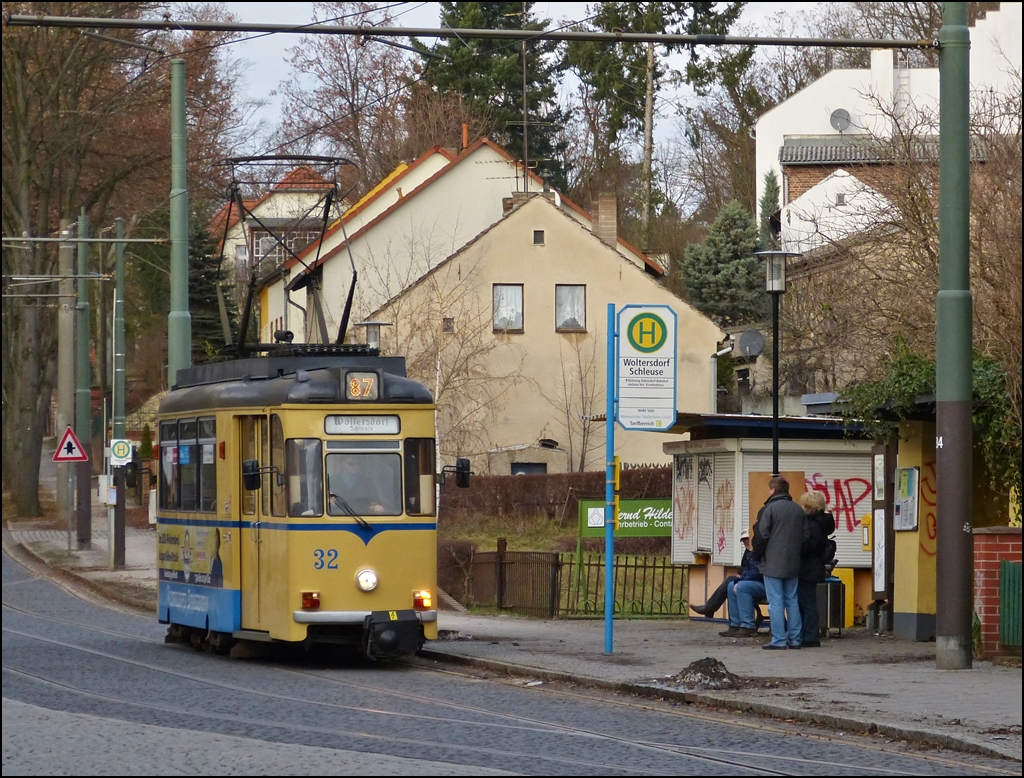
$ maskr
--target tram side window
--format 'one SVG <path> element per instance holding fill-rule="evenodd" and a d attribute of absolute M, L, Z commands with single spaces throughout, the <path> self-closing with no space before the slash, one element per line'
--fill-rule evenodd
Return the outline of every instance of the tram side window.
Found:
<path fill-rule="evenodd" d="M 199 418 L 198 423 L 198 437 L 200 453 L 199 476 L 200 489 L 199 510 L 204 511 L 215 511 L 217 502 L 216 445 L 216 420 L 212 418 Z"/>
<path fill-rule="evenodd" d="M 180 502 L 180 509 L 184 511 L 195 511 L 198 507 L 198 461 L 197 424 L 195 419 L 189 420 L 180 420 L 178 424 L 178 471 Z"/>
<path fill-rule="evenodd" d="M 245 416 L 240 419 L 241 427 L 240 457 L 238 464 L 240 469 L 243 461 L 258 459 L 257 450 L 256 425 L 257 417 Z M 241 496 L 242 513 L 246 515 L 254 515 L 256 511 L 256 492 L 242 489 Z M 241 473 L 239 469 L 239 478 L 241 478 Z"/>
<path fill-rule="evenodd" d="M 270 466 L 269 456 L 270 452 L 269 441 L 269 425 L 266 417 L 260 417 L 260 452 L 259 459 L 262 476 L 261 482 L 262 512 L 263 515 L 270 515 Z"/>
<path fill-rule="evenodd" d="M 216 470 L 215 457 L 216 441 L 215 420 L 211 418 L 165 421 L 160 423 L 160 479 L 159 502 L 161 509 L 172 510 L 213 512 L 216 508 Z"/>
<path fill-rule="evenodd" d="M 281 418 L 275 414 L 270 417 L 270 444 L 271 466 L 275 469 L 270 475 L 271 514 L 276 517 L 284 517 L 286 513 L 287 500 L 286 489 L 286 474 L 285 443 Z"/>
<path fill-rule="evenodd" d="M 160 482 L 159 501 L 161 509 L 177 509 L 179 505 L 177 472 L 178 454 L 178 442 L 177 421 L 161 422 L 159 435 L 160 453 L 159 467 L 160 471 Z"/>
<path fill-rule="evenodd" d="M 288 439 L 286 444 L 287 480 L 289 516 L 304 517 L 322 516 L 324 509 L 323 461 L 322 450 L 322 442 L 318 439 Z"/>
<path fill-rule="evenodd" d="M 405 463 L 405 506 L 407 515 L 435 515 L 435 441 L 431 438 L 407 438 L 404 443 Z"/>

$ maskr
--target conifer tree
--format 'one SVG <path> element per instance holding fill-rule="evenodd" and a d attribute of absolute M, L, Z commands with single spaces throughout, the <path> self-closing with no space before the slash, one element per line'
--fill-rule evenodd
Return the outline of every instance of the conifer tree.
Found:
<path fill-rule="evenodd" d="M 216 358 L 225 347 L 217 290 L 218 284 L 228 280 L 227 262 L 221 260 L 220 254 L 214 241 L 203 225 L 203 220 L 194 217 L 190 219 L 191 231 L 189 246 L 189 311 L 191 318 L 192 346 L 192 359 L 194 364 L 203 364 Z M 224 297 L 233 338 L 237 336 L 237 311 L 232 294 L 225 292 Z"/>
<path fill-rule="evenodd" d="M 764 175 L 764 190 L 759 205 L 760 214 L 759 223 L 759 229 L 760 249 L 765 250 L 780 249 L 779 232 L 772 224 L 772 220 L 780 209 L 780 196 L 781 192 L 777 174 L 773 168 Z"/>
<path fill-rule="evenodd" d="M 523 159 L 523 118 L 524 86 L 526 92 L 528 157 L 530 168 L 549 171 L 556 186 L 564 186 L 562 157 L 565 151 L 557 139 L 565 120 L 556 103 L 556 81 L 561 66 L 554 55 L 557 45 L 554 41 L 536 40 L 525 43 L 526 76 L 524 85 L 523 44 L 518 41 L 450 38 L 429 48 L 416 40 L 413 44 L 422 52 L 431 52 L 444 58 L 425 58 L 423 78 L 438 94 L 455 93 L 478 115 L 488 119 L 492 136 L 517 159 Z M 533 2 L 441 2 L 441 26 L 453 28 L 544 30 L 550 21 L 537 19 L 532 13 Z"/>
<path fill-rule="evenodd" d="M 759 261 L 752 255 L 758 248 L 758 228 L 752 216 L 735 200 L 725 206 L 711 227 L 705 241 L 687 247 L 682 264 L 683 283 L 694 306 L 721 326 L 726 327 L 760 320 L 765 316 L 768 297 L 765 293 Z"/>

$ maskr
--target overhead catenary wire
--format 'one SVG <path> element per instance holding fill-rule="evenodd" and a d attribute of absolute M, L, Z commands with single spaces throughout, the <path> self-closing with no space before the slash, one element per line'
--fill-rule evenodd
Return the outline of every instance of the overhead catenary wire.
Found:
<path fill-rule="evenodd" d="M 771 37 L 660 33 L 606 32 L 571 30 L 540 31 L 516 29 L 424 28 L 330 25 L 313 23 L 299 27 L 294 25 L 211 22 L 181 22 L 164 20 L 109 19 L 89 17 L 10 15 L 7 22 L 9 26 L 92 27 L 96 28 L 232 32 L 295 33 L 333 35 L 372 35 L 384 37 L 465 38 L 493 39 L 514 41 L 533 40 L 653 43 L 677 45 L 710 45 L 804 46 L 808 47 L 912 49 L 938 48 L 938 40 Z"/>

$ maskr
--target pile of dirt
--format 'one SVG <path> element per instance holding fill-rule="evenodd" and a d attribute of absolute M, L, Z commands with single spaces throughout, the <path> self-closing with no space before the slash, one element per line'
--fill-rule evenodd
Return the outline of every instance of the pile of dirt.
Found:
<path fill-rule="evenodd" d="M 745 678 L 731 673 L 720 660 L 711 657 L 707 657 L 691 663 L 679 673 L 664 680 L 659 684 L 689 690 L 733 690 L 749 688 L 776 688 L 795 685 L 794 681 L 790 679 L 768 678 Z"/>
<path fill-rule="evenodd" d="M 718 659 L 707 657 L 693 662 L 682 671 L 668 680 L 678 685 L 692 689 L 714 689 L 718 690 L 740 688 L 741 679 L 733 673 L 729 672 L 723 663 Z"/>

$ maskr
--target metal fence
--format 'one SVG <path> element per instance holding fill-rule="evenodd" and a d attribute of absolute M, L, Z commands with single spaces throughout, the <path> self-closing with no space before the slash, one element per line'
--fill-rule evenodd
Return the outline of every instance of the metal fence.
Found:
<path fill-rule="evenodd" d="M 615 555 L 613 559 L 613 605 L 615 613 L 628 616 L 673 616 L 686 615 L 688 606 L 688 572 L 685 566 L 671 564 L 669 557 L 638 555 Z M 565 616 L 590 615 L 603 615 L 605 611 L 605 555 L 598 553 L 566 553 L 561 555 L 561 582 L 559 602 L 559 614 Z"/>
<path fill-rule="evenodd" d="M 603 615 L 605 594 L 605 556 L 599 553 L 510 552 L 499 546 L 498 552 L 479 552 L 474 554 L 466 604 L 508 610 L 522 615 L 545 618 Z M 626 616 L 680 616 L 687 614 L 688 596 L 688 578 L 686 567 L 674 565 L 665 557 L 630 555 L 615 555 L 614 560 L 614 612 Z"/>

